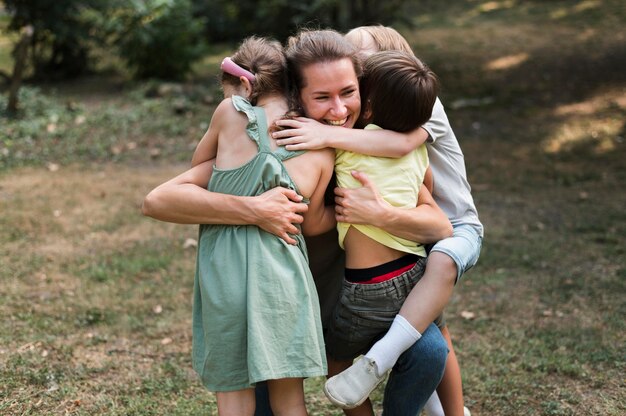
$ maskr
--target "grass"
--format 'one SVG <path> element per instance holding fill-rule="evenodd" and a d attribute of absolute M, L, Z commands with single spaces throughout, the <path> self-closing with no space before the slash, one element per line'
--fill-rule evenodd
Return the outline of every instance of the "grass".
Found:
<path fill-rule="evenodd" d="M 442 99 L 464 151 L 473 194 L 487 231 L 479 264 L 457 285 L 446 314 L 463 372 L 466 403 L 474 415 L 620 415 L 626 413 L 624 337 L 626 259 L 625 166 L 626 79 L 623 72 L 626 34 L 622 24 L 626 12 L 617 1 L 493 1 L 421 2 L 417 29 L 402 29 L 416 50 L 440 76 L 443 86 Z M 216 414 L 214 396 L 203 389 L 190 367 L 190 312 L 195 250 L 184 245 L 198 233 L 196 227 L 161 223 L 142 217 L 138 211 L 143 197 L 152 187 L 186 168 L 192 148 L 206 129 L 218 90 L 212 82 L 221 49 L 198 64 L 197 74 L 184 84 L 133 83 L 120 76 L 102 75 L 65 84 L 27 86 L 23 91 L 23 112 L 15 119 L 0 119 L 0 414 L 167 415 Z M 313 415 L 340 415 L 321 394 L 321 378 L 306 381 L 308 408 Z M 382 392 L 373 395 L 379 410 Z"/>

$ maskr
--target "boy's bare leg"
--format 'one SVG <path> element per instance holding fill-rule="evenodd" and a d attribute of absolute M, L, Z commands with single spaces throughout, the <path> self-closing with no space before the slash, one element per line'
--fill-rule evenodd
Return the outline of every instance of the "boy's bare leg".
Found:
<path fill-rule="evenodd" d="M 284 378 L 286 379 L 267 380 L 270 403 L 274 416 L 308 416 L 305 404 L 303 382 L 303 378 Z"/>
<path fill-rule="evenodd" d="M 254 415 L 255 407 L 255 398 L 254 389 L 246 389 L 228 392 L 216 392 L 218 412 L 218 416 L 250 416 Z"/>
<path fill-rule="evenodd" d="M 434 251 L 428 257 L 425 271 L 423 276 L 411 291 L 404 302 L 399 314 L 412 324 L 415 329 L 421 333 L 441 314 L 448 302 L 453 290 L 457 275 L 456 265 L 452 259 L 447 255 L 443 253 Z"/>

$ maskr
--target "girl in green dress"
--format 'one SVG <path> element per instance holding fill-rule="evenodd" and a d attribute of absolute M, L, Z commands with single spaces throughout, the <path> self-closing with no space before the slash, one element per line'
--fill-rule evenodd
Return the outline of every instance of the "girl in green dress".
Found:
<path fill-rule="evenodd" d="M 290 236 L 296 244 L 291 244 L 256 225 L 227 225 L 221 224 L 200 224 L 193 306 L 193 366 L 207 388 L 216 392 L 219 415 L 253 415 L 255 407 L 254 387 L 256 382 L 267 381 L 272 409 L 276 415 L 306 415 L 302 378 L 327 374 L 318 297 L 308 264 L 305 243 L 301 232 Z M 309 235 L 325 232 L 335 226 L 333 208 L 324 208 L 323 195 L 333 172 L 334 151 L 291 152 L 277 147 L 269 137 L 268 126 L 288 112 L 286 96 L 286 62 L 279 42 L 254 37 L 245 40 L 237 52 L 222 63 L 222 84 L 226 98 L 216 108 L 209 127 L 196 152 L 207 159 L 216 159 L 207 190 L 224 194 L 254 197 L 276 187 L 295 191 L 309 205 L 301 228 Z M 207 170 L 200 165 L 165 183 L 207 186 Z"/>

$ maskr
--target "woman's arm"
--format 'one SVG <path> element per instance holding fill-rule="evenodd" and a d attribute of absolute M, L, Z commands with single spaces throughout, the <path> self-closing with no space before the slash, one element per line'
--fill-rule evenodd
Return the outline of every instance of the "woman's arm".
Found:
<path fill-rule="evenodd" d="M 363 186 L 355 189 L 335 188 L 336 214 L 337 221 L 358 224 L 370 224 L 380 228 L 392 234 L 409 240 L 426 244 L 435 242 L 452 235 L 452 227 L 446 215 L 438 206 L 425 186 L 421 186 L 418 197 L 418 204 L 415 208 L 409 209 L 395 207 L 386 202 L 378 193 L 375 187 L 364 173 L 354 172 L 353 176 L 361 182 Z"/>
<path fill-rule="evenodd" d="M 303 222 L 302 214 L 307 211 L 307 205 L 300 202 L 302 198 L 295 191 L 284 188 L 275 188 L 255 197 L 245 197 L 209 192 L 206 188 L 212 172 L 213 160 L 209 160 L 158 186 L 146 196 L 142 206 L 142 214 L 163 221 L 186 224 L 210 224 L 255 225 L 283 239 L 290 244 L 298 243 L 288 234 L 297 234 L 298 230 L 295 225 Z"/>
<path fill-rule="evenodd" d="M 402 157 L 427 141 L 428 132 L 421 127 L 406 133 L 400 133 L 389 130 L 374 130 L 352 129 L 326 125 L 304 117 L 292 119 L 279 120 L 275 122 L 286 129 L 272 133 L 272 137 L 277 139 L 277 145 L 285 145 L 287 150 L 308 150 L 329 147 L 375 156 L 390 157 Z"/>

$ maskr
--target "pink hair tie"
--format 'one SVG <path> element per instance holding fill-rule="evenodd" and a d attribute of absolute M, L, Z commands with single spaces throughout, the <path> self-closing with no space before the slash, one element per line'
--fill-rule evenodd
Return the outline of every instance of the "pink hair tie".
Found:
<path fill-rule="evenodd" d="M 234 62 L 229 56 L 223 59 L 220 67 L 223 72 L 227 73 L 236 77 L 243 76 L 251 82 L 255 81 L 255 75 L 249 71 L 243 68 Z"/>

